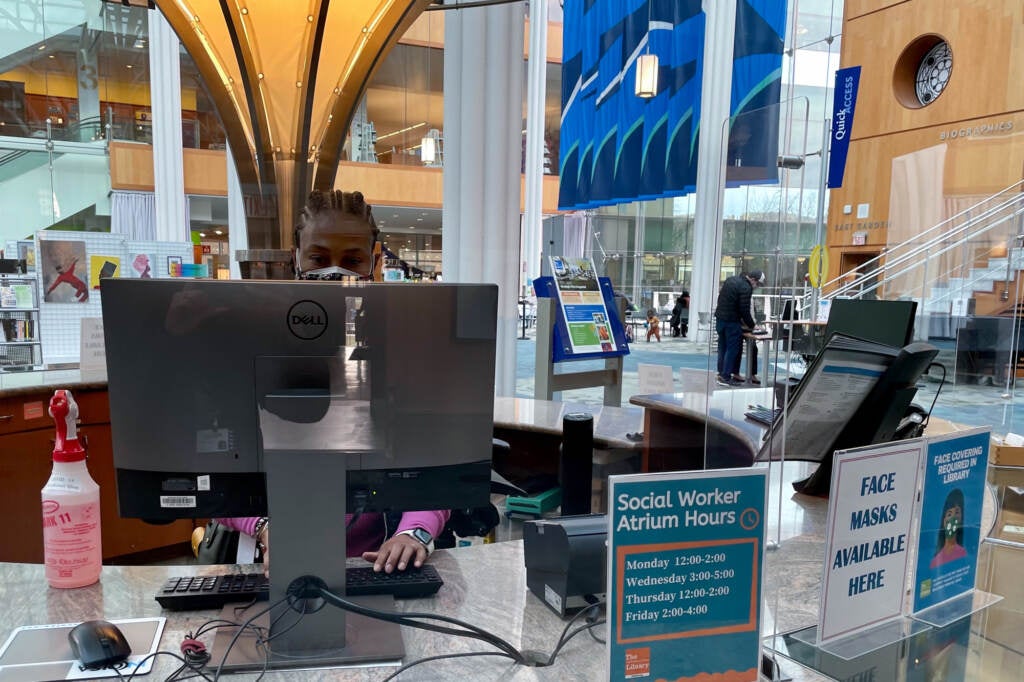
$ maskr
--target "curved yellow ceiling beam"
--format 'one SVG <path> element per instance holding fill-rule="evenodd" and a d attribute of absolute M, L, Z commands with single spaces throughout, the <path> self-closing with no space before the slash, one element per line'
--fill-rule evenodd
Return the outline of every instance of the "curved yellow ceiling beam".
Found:
<path fill-rule="evenodd" d="M 274 246 L 290 246 L 292 221 L 311 187 L 332 187 L 344 141 L 355 109 L 372 74 L 391 48 L 431 0 L 156 0 L 159 7 L 195 61 L 222 120 L 243 185 L 255 186 L 260 194 L 277 196 L 280 221 Z"/>

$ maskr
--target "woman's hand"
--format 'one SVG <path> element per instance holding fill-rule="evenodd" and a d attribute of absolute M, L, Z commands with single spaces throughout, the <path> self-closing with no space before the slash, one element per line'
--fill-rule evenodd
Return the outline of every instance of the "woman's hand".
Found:
<path fill-rule="evenodd" d="M 270 550 L 269 545 L 269 523 L 265 524 L 256 538 L 257 542 L 262 546 L 263 562 L 263 570 L 265 577 L 269 577 L 269 554 Z"/>
<path fill-rule="evenodd" d="M 391 573 L 395 570 L 403 571 L 407 569 L 410 560 L 417 569 L 422 566 L 428 555 L 427 548 L 419 541 L 407 534 L 400 534 L 392 537 L 383 543 L 379 550 L 375 552 L 365 552 L 361 555 L 363 559 L 374 564 L 374 571 L 378 572 L 382 570 L 387 573 Z"/>

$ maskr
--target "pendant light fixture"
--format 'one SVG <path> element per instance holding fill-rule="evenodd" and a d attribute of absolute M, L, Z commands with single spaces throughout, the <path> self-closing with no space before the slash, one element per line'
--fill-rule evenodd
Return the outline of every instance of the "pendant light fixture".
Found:
<path fill-rule="evenodd" d="M 430 25 L 430 16 L 428 13 L 428 33 L 426 49 L 427 50 L 426 71 L 426 80 L 425 89 L 427 96 L 427 130 L 421 141 L 421 146 L 420 150 L 422 164 L 428 166 L 434 164 L 436 151 L 434 138 L 431 134 L 432 130 L 430 123 L 430 102 L 432 98 L 432 94 L 430 76 L 430 62 L 431 48 L 430 46 L 432 37 Z"/>
<path fill-rule="evenodd" d="M 658 56 L 650 53 L 651 33 L 651 7 L 654 0 L 648 0 L 648 19 L 647 42 L 645 53 L 637 58 L 636 65 L 635 96 L 648 99 L 657 96 L 659 63 Z"/>

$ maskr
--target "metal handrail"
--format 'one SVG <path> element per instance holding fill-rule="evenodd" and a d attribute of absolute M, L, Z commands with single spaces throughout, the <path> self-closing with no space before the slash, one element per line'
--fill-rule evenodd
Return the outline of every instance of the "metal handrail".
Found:
<path fill-rule="evenodd" d="M 884 251 L 879 255 L 825 283 L 821 287 L 823 291 L 852 274 L 870 272 L 876 275 L 907 260 L 915 258 L 935 245 L 983 223 L 986 227 L 963 239 L 961 244 L 978 235 L 987 232 L 994 225 L 988 225 L 987 220 L 993 214 L 1011 205 L 1024 201 L 1024 180 L 1021 180 L 942 221 L 904 242 Z M 823 294 L 823 298 L 832 298 L 858 288 L 857 283 L 848 283 L 827 294 Z M 914 243 L 918 244 L 908 252 L 892 259 L 893 252 L 909 246 Z M 1007 194 L 1013 195 L 992 208 L 981 208 Z M 964 216 L 968 216 L 968 220 L 950 230 L 946 228 Z M 923 243 L 919 240 L 928 237 Z M 884 258 L 885 264 L 879 267 Z"/>
<path fill-rule="evenodd" d="M 827 300 L 853 292 L 859 295 L 876 291 L 896 278 L 924 265 L 936 257 L 963 245 L 1012 219 L 1024 214 L 1024 179 L 994 194 L 946 219 L 925 231 L 822 285 L 822 291 L 853 274 L 871 272 L 873 283 L 869 285 L 854 281 L 843 284 L 820 297 Z M 893 259 L 893 253 L 906 247 L 910 250 Z M 968 215 L 967 220 L 957 225 L 956 221 Z M 942 247 L 938 252 L 931 252 L 938 244 Z M 800 307 L 806 308 L 809 303 L 805 299 Z M 1010 199 L 1000 199 L 1010 193 Z M 902 268 L 909 260 L 911 264 Z"/>

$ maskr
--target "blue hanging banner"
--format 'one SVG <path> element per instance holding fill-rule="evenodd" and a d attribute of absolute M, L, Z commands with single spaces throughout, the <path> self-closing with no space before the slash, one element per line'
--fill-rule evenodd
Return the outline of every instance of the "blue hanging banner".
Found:
<path fill-rule="evenodd" d="M 608 623 L 608 680 L 622 680 L 636 678 L 655 680 L 729 679 L 737 682 L 756 681 L 759 675 L 761 592 L 767 489 L 767 468 L 609 476 Z"/>
<path fill-rule="evenodd" d="M 779 0 L 737 0 L 736 12 L 729 126 L 726 155 L 726 181 L 728 187 L 779 182 L 777 164 L 779 133 L 782 59 L 786 22 L 786 3 Z M 720 128 L 712 134 L 722 135 Z"/>
<path fill-rule="evenodd" d="M 834 189 L 841 187 L 843 182 L 856 105 L 861 67 L 856 66 L 837 70 L 835 76 L 834 97 L 827 188 Z"/>

